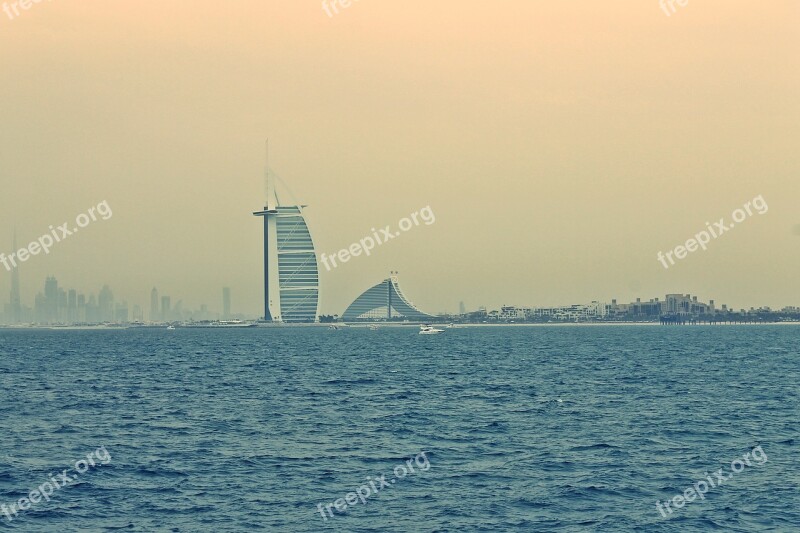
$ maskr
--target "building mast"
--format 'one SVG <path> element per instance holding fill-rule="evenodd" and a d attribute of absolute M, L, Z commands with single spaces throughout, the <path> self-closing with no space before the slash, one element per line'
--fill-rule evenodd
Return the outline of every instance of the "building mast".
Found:
<path fill-rule="evenodd" d="M 18 265 L 12 270 L 11 291 L 11 310 L 13 323 L 18 324 L 22 322 L 22 312 L 20 288 L 19 273 Z M 14 250 L 17 250 L 17 234 L 15 226 L 13 236 L 13 241 L 12 245 Z"/>
<path fill-rule="evenodd" d="M 273 185 L 272 181 L 270 177 L 269 160 L 269 138 L 266 141 L 266 156 L 265 179 L 265 184 L 267 199 L 265 205 L 265 210 L 270 211 L 274 210 L 276 207 L 274 199 L 275 195 L 273 193 Z"/>

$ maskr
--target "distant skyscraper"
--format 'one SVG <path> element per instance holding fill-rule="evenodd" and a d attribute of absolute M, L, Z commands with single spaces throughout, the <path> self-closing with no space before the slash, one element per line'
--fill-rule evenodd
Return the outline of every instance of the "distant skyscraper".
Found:
<path fill-rule="evenodd" d="M 57 321 L 58 315 L 58 304 L 59 298 L 58 283 L 55 277 L 51 276 L 46 278 L 44 295 L 45 299 L 44 322 L 49 323 L 53 323 Z"/>
<path fill-rule="evenodd" d="M 19 272 L 17 267 L 12 269 L 11 278 L 11 290 L 10 303 L 11 319 L 12 323 L 22 323 L 22 311 L 20 289 Z M 13 241 L 13 249 L 18 250 L 17 245 L 16 230 L 14 230 Z"/>
<path fill-rule="evenodd" d="M 58 302 L 57 323 L 67 323 L 68 305 L 68 296 L 66 290 L 62 288 L 59 288 L 58 293 Z"/>
<path fill-rule="evenodd" d="M 100 320 L 104 322 L 110 322 L 114 321 L 114 299 L 113 294 L 108 285 L 104 285 L 99 293 L 98 300 L 100 311 Z"/>
<path fill-rule="evenodd" d="M 77 299 L 77 303 L 78 311 L 77 318 L 78 322 L 84 323 L 87 322 L 87 313 L 86 298 L 84 294 L 79 294 Z"/>
<path fill-rule="evenodd" d="M 466 309 L 465 305 L 463 301 L 461 301 L 459 305 L 459 314 L 463 315 L 466 314 Z"/>
<path fill-rule="evenodd" d="M 264 209 L 253 214 L 264 218 L 264 270 L 265 304 L 264 317 L 266 321 L 283 322 L 315 322 L 319 314 L 319 280 L 316 254 L 310 233 L 302 213 L 304 205 L 281 205 L 275 189 L 267 161 L 266 178 L 267 197 Z"/>
<path fill-rule="evenodd" d="M 224 286 L 223 291 L 223 319 L 227 319 L 230 318 L 231 312 L 231 293 L 230 288 Z"/>
<path fill-rule="evenodd" d="M 159 301 L 158 292 L 156 288 L 154 287 L 151 292 L 150 318 L 150 322 L 155 322 L 159 321 Z"/>
<path fill-rule="evenodd" d="M 77 322 L 77 293 L 75 289 L 70 289 L 68 293 L 67 318 L 67 323 L 73 323 Z"/>

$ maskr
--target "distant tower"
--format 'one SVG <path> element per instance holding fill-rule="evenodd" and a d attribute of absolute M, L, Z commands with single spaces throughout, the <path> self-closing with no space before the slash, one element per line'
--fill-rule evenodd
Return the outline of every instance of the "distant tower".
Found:
<path fill-rule="evenodd" d="M 151 292 L 150 318 L 150 322 L 155 322 L 159 321 L 159 301 L 158 292 L 156 288 L 154 287 Z"/>
<path fill-rule="evenodd" d="M 465 305 L 463 301 L 461 301 L 459 305 L 459 314 L 462 315 L 466 314 L 466 309 Z"/>
<path fill-rule="evenodd" d="M 231 315 L 231 293 L 230 288 L 224 286 L 223 291 L 223 319 L 229 319 Z"/>
<path fill-rule="evenodd" d="M 78 322 L 83 323 L 87 322 L 86 315 L 87 317 L 86 299 L 84 294 L 79 294 L 77 298 L 77 318 Z"/>
<path fill-rule="evenodd" d="M 70 289 L 68 293 L 67 323 L 73 323 L 77 322 L 77 293 L 75 289 Z"/>
<path fill-rule="evenodd" d="M 57 321 L 58 317 L 58 304 L 59 298 L 58 283 L 55 277 L 51 276 L 46 278 L 45 287 L 45 304 L 44 321 L 47 323 L 53 323 Z"/>
<path fill-rule="evenodd" d="M 266 190 L 267 196 L 264 209 L 252 214 L 263 218 L 264 236 L 264 319 L 268 322 L 284 322 L 288 323 L 315 322 L 319 315 L 319 276 L 316 254 L 311 236 L 303 214 L 304 205 L 285 205 L 281 204 L 276 193 L 271 172 L 269 168 L 267 143 L 267 164 L 265 172 Z"/>
<path fill-rule="evenodd" d="M 58 295 L 58 304 L 57 319 L 58 323 L 64 323 L 67 321 L 68 305 L 68 296 L 66 290 L 62 288 L 59 288 Z"/>
<path fill-rule="evenodd" d="M 22 312 L 19 275 L 18 266 L 12 269 L 11 293 L 10 304 L 11 309 L 12 321 L 17 324 L 22 322 Z M 13 249 L 18 250 L 17 245 L 16 228 L 13 235 Z"/>
<path fill-rule="evenodd" d="M 108 285 L 104 285 L 99 293 L 98 299 L 100 310 L 101 321 L 108 322 L 114 321 L 114 299 L 113 294 Z"/>

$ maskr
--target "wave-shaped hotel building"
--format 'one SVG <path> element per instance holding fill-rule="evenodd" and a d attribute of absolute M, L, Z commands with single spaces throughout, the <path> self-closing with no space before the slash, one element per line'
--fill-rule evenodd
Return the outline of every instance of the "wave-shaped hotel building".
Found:
<path fill-rule="evenodd" d="M 436 318 L 419 310 L 401 291 L 396 273 L 392 273 L 392 275 L 363 293 L 347 308 L 342 317 L 346 321 L 406 319 L 412 321 L 426 321 Z"/>

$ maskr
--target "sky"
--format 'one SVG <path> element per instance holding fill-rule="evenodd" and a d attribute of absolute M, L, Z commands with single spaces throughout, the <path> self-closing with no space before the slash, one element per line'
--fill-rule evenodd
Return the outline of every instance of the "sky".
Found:
<path fill-rule="evenodd" d="M 406 296 L 428 313 L 509 305 L 543 306 L 660 297 L 667 293 L 689 293 L 735 307 L 800 305 L 800 104 L 799 3 L 794 0 L 708 0 L 662 8 L 657 0 L 607 2 L 359 0 L 328 14 L 319 0 L 243 0 L 232 3 L 80 0 L 43 0 L 15 13 L 9 1 L 0 16 L 0 251 L 10 255 L 15 226 L 20 248 L 105 201 L 114 215 L 93 221 L 20 267 L 23 301 L 30 306 L 48 274 L 88 295 L 109 283 L 117 299 L 147 308 L 152 287 L 191 308 L 222 309 L 222 286 L 231 287 L 234 312 L 256 315 L 263 309 L 261 221 L 251 214 L 264 204 L 264 140 L 270 139 L 270 165 L 302 204 L 318 251 L 332 254 L 428 206 L 436 222 L 418 225 L 372 251 L 328 271 L 321 265 L 322 313 L 339 315 L 357 295 L 397 270 Z M 769 210 L 753 213 L 706 245 L 678 259 L 676 248 L 759 196 Z M 0 302 L 6 302 L 11 274 L 0 265 Z M 673 251 L 667 269 L 657 257 Z"/>

